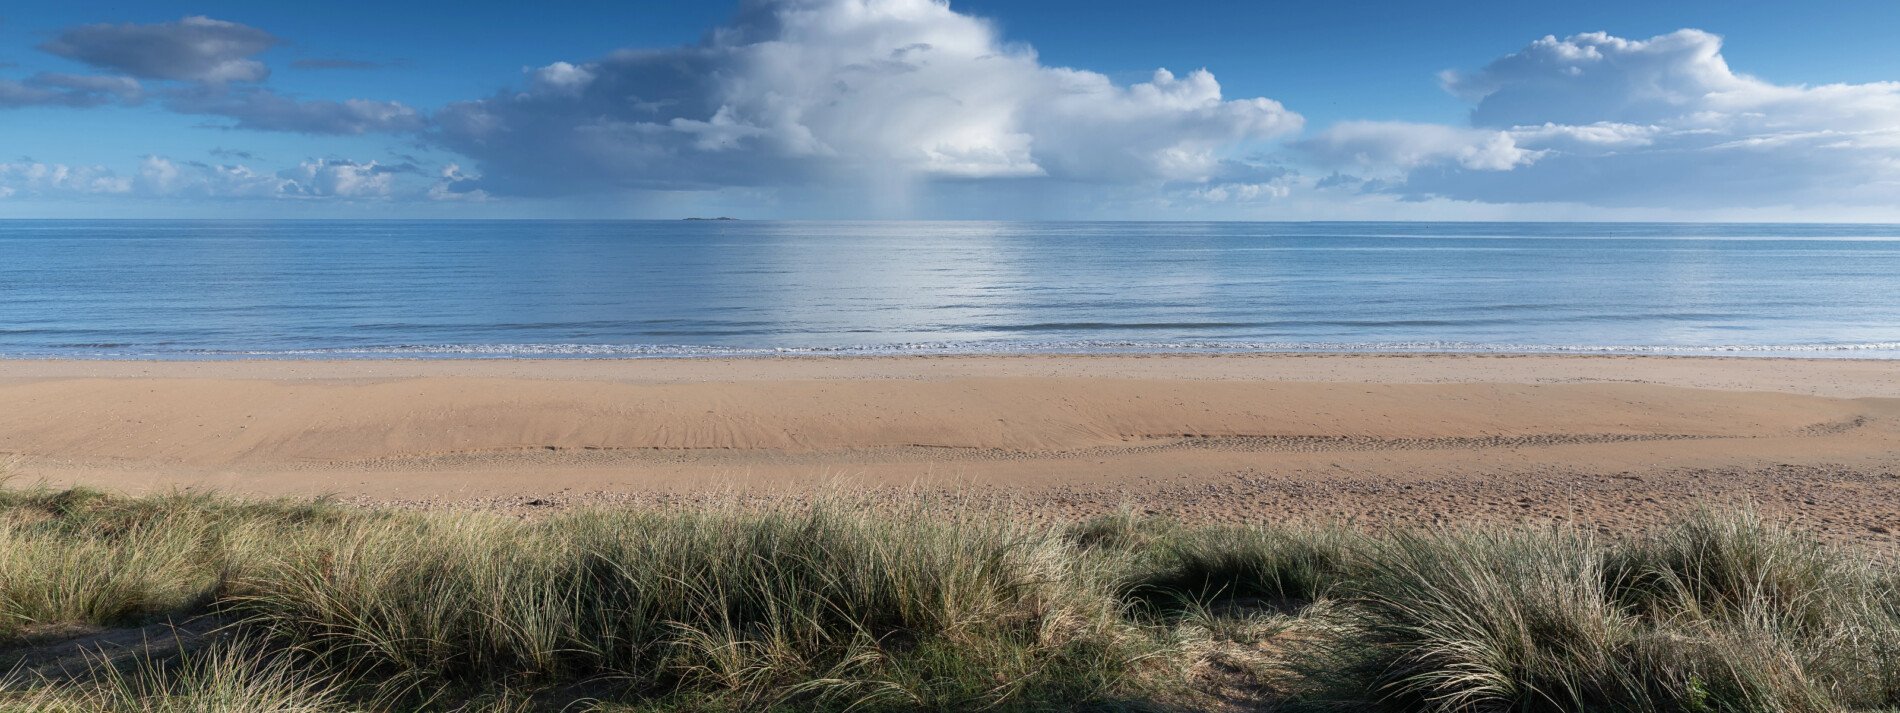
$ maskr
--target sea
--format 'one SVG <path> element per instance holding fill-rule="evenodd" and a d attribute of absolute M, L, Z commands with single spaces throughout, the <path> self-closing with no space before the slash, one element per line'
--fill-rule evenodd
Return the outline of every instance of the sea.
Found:
<path fill-rule="evenodd" d="M 561 221 L 172 221 L 0 220 L 0 357 L 150 359 L 313 358 L 561 358 L 925 354 L 1360 352 L 1578 353 L 1889 358 L 1900 356 L 1900 225 L 1561 223 L 1349 223 Z"/>

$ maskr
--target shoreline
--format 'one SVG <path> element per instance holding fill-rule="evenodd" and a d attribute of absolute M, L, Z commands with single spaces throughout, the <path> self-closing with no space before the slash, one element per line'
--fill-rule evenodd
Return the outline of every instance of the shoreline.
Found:
<path fill-rule="evenodd" d="M 1122 354 L 638 359 L 432 359 L 178 361 L 0 359 L 0 458 L 21 457 L 15 480 L 145 493 L 185 487 L 256 496 L 336 495 L 353 502 L 523 511 L 624 502 L 689 503 L 724 494 L 800 497 L 832 487 L 896 497 L 920 489 L 1003 503 L 1039 518 L 1074 519 L 1128 505 L 1202 523 L 1332 519 L 1387 523 L 1574 522 L 1615 530 L 1639 528 L 1699 505 L 1747 505 L 1834 537 L 1892 544 L 1900 525 L 1900 361 L 1625 355 Z"/>
<path fill-rule="evenodd" d="M 438 357 L 158 359 L 33 357 L 0 357 L 0 384 L 21 379 L 92 377 L 124 378 L 185 375 L 203 378 L 346 378 L 364 373 L 415 378 L 443 375 L 501 375 L 525 378 L 685 379 L 689 380 L 811 378 L 929 378 L 973 374 L 1012 376 L 1028 373 L 1085 377 L 1127 375 L 1256 381 L 1371 380 L 1394 383 L 1472 382 L 1539 383 L 1555 380 L 1616 380 L 1631 376 L 1666 377 L 1659 384 L 1704 388 L 1785 389 L 1843 396 L 1900 397 L 1900 359 L 1731 355 L 1412 352 L 1400 353 L 1335 352 L 1132 353 L 844 354 L 795 354 L 735 356 L 569 357 Z M 1193 365 L 1189 372 L 1155 371 L 1154 363 Z M 1468 368 L 1478 364 L 1508 364 L 1515 369 L 1497 372 Z M 1345 371 L 1315 365 L 1354 365 Z M 1683 367 L 1710 364 L 1713 372 Z M 1371 369 L 1371 365 L 1391 366 L 1399 370 Z M 1791 371 L 1773 365 L 1799 365 Z M 722 367 L 746 367 L 735 373 Z M 836 367 L 864 367 L 861 372 Z"/>
<path fill-rule="evenodd" d="M 1376 349 L 1205 349 L 997 350 L 943 350 L 873 347 L 813 348 L 732 348 L 673 345 L 625 345 L 632 351 L 618 352 L 622 345 L 601 345 L 606 351 L 483 351 L 453 352 L 397 351 L 405 347 L 381 347 L 359 352 L 344 350 L 287 350 L 283 352 L 182 353 L 168 354 L 0 354 L 0 362 L 221 362 L 530 361 L 560 362 L 573 361 L 758 360 L 785 359 L 1022 358 L 1065 358 L 1069 359 L 1167 357 L 1247 358 L 1308 357 L 1497 357 L 1709 359 L 1900 362 L 1900 343 L 1878 346 L 1787 345 L 1795 348 L 1783 349 L 1765 345 L 1735 345 L 1728 347 L 1662 347 L 1644 346 L 1592 348 L 1433 350 Z M 1865 353 L 1887 354 L 1883 356 L 1846 356 Z M 647 353 L 641 349 L 672 350 Z M 549 345 L 591 347 L 597 345 Z"/>

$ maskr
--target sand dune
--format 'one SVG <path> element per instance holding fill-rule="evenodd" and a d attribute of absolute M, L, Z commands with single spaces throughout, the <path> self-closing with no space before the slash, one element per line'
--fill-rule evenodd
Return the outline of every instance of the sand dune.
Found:
<path fill-rule="evenodd" d="M 1620 526 L 1693 502 L 1745 502 L 1816 519 L 1816 528 L 1879 538 L 1900 512 L 1900 362 L 1588 357 L 1252 356 L 1248 357 L 1012 357 L 748 360 L 248 362 L 0 362 L 0 453 L 19 454 L 25 478 L 135 490 L 205 485 L 258 494 L 333 492 L 365 499 L 438 502 L 561 503 L 606 498 L 691 498 L 712 490 L 799 490 L 819 486 L 953 488 L 1047 512 L 1088 511 L 1131 501 L 1197 518 L 1376 517 L 1398 521 L 1491 518 L 1576 518 Z"/>

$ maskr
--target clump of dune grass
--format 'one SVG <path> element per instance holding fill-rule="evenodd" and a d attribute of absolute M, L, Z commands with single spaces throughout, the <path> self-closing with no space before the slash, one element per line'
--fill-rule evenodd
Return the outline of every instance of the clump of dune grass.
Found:
<path fill-rule="evenodd" d="M 0 489 L 0 644 L 38 629 L 63 625 L 120 625 L 180 612 L 203 610 L 228 589 L 229 580 L 259 553 L 300 537 L 313 537 L 349 515 L 323 501 L 241 503 L 200 494 L 176 493 L 138 498 L 116 497 L 88 489 Z"/>
<path fill-rule="evenodd" d="M 1716 516 L 1707 512 L 1615 549 L 1606 557 L 1612 599 L 1652 624 L 1632 653 L 1633 666 L 1650 673 L 1651 686 L 1667 698 L 1718 708 L 1776 710 L 1884 709 L 1900 707 L 1900 585 L 1891 566 L 1841 550 L 1744 512 Z"/>
<path fill-rule="evenodd" d="M 838 497 L 756 507 L 720 504 L 677 510 L 601 509 L 527 519 L 481 512 L 381 512 L 320 503 L 240 501 L 190 493 L 128 498 L 84 490 L 0 489 L 0 665 L 66 627 L 113 627 L 214 615 L 224 626 L 204 644 L 71 679 L 0 678 L 0 711 L 404 711 L 915 710 L 1282 709 L 1432 711 L 1826 711 L 1900 709 L 1900 574 L 1889 559 L 1822 544 L 1750 514 L 1704 514 L 1652 533 L 1612 539 L 1576 530 L 1507 528 L 1366 533 L 1337 528 L 1197 527 L 1126 511 L 1070 526 L 1042 526 L 940 503 L 878 504 Z"/>
<path fill-rule="evenodd" d="M 1871 558 L 1835 549 L 1743 513 L 1699 516 L 1647 536 L 1606 542 L 1576 531 L 1404 534 L 1361 542 L 1353 572 L 1343 580 L 1322 632 L 1299 647 L 1307 701 L 1409 711 L 1812 711 L 1888 709 L 1900 705 L 1900 623 L 1892 575 Z"/>
<path fill-rule="evenodd" d="M 88 660 L 87 675 L 77 680 L 35 681 L 21 674 L 0 682 L 0 710 L 16 713 L 349 713 L 365 710 L 348 704 L 330 682 L 300 669 L 290 655 L 262 646 L 258 641 L 231 640 L 169 660 L 143 655 L 123 667 L 98 659 Z"/>
<path fill-rule="evenodd" d="M 1081 569 L 1060 540 L 1002 520 L 923 516 L 922 512 L 870 514 L 826 502 L 799 509 L 754 513 L 719 509 L 673 513 L 585 512 L 530 523 L 477 514 L 397 519 L 361 528 L 295 556 L 278 558 L 241 581 L 231 604 L 249 626 L 301 643 L 335 668 L 418 689 L 439 681 L 534 686 L 568 682 L 607 682 L 648 696 L 712 691 L 750 707 L 782 703 L 970 707 L 1030 700 L 1085 700 L 1115 692 L 1150 650 L 1107 593 L 1107 580 Z"/>
<path fill-rule="evenodd" d="M 1331 688 L 1326 694 L 1391 710 L 1500 711 L 1632 710 L 1640 697 L 1640 682 L 1629 677 L 1615 656 L 1636 625 L 1606 594 L 1599 549 L 1589 538 L 1573 534 L 1499 535 L 1474 534 L 1429 536 L 1402 534 L 1361 545 L 1357 570 L 1338 592 L 1347 604 L 1339 608 L 1331 631 L 1313 643 L 1307 677 Z"/>
<path fill-rule="evenodd" d="M 1718 516 L 1703 512 L 1643 539 L 1630 542 L 1611 551 L 1607 571 L 1614 576 L 1613 592 L 1622 603 L 1655 616 L 1679 616 L 1731 622 L 1765 614 L 1781 626 L 1799 629 L 1821 628 L 1852 614 L 1839 608 L 1880 598 L 1892 582 L 1884 582 L 1868 560 L 1857 561 L 1821 543 L 1761 519 L 1755 513 L 1744 512 Z"/>

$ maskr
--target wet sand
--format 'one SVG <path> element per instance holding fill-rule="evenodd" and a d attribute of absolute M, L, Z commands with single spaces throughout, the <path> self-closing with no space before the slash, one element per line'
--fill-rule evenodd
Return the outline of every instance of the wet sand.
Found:
<path fill-rule="evenodd" d="M 1693 507 L 1751 507 L 1834 537 L 1890 544 L 1900 527 L 1900 361 L 1570 356 L 1251 355 L 1247 356 L 1061 356 L 622 360 L 124 362 L 120 361 L 0 361 L 0 454 L 16 455 L 15 479 L 141 492 L 209 487 L 245 495 L 332 495 L 363 502 L 532 509 L 604 502 L 683 502 L 711 497 L 800 495 L 826 489 L 872 489 L 900 498 L 919 491 L 945 491 L 1047 517 L 1081 516 L 1126 504 L 1197 521 L 1344 520 L 1375 524 L 1565 521 L 1616 529 L 1640 527 Z"/>

